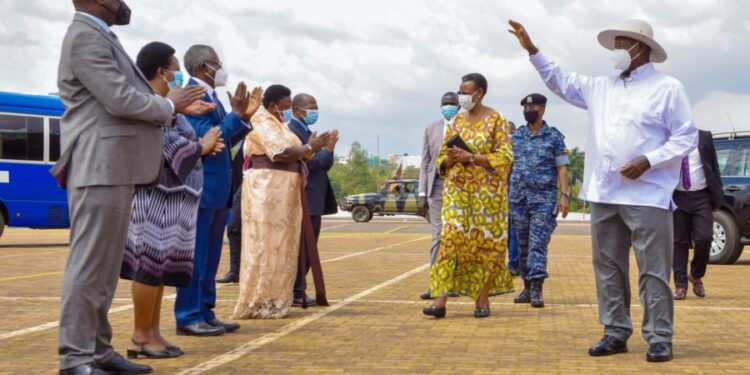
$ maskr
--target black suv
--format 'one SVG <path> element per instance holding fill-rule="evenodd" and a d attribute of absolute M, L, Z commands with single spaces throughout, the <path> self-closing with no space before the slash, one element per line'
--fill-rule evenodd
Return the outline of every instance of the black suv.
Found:
<path fill-rule="evenodd" d="M 750 243 L 750 135 L 738 136 L 736 132 L 715 134 L 714 141 L 724 189 L 724 197 L 723 204 L 720 210 L 714 214 L 714 238 L 711 249 L 710 262 L 718 264 L 732 264 L 740 258 L 744 245 Z M 750 132 L 739 132 L 747 134 Z"/>

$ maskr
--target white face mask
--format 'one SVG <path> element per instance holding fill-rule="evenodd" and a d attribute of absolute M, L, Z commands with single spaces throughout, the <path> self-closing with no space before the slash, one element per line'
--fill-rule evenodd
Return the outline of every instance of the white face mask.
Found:
<path fill-rule="evenodd" d="M 211 65 L 205 65 L 207 66 L 214 70 L 214 77 L 212 77 L 214 81 L 214 86 L 217 87 L 221 87 L 226 85 L 227 83 L 228 77 L 228 73 L 221 67 L 217 70 L 210 66 Z"/>
<path fill-rule="evenodd" d="M 621 49 L 616 49 L 612 51 L 612 56 L 611 58 L 615 65 L 614 66 L 616 70 L 623 71 L 628 69 L 631 63 L 634 58 L 631 57 L 629 52 L 638 44 L 635 44 L 627 50 Z M 640 54 L 636 56 L 637 58 Z"/>
<path fill-rule="evenodd" d="M 461 94 L 462 95 L 458 95 L 458 101 L 461 108 L 462 109 L 466 111 L 470 111 L 474 106 L 475 104 L 472 99 L 473 95 Z"/>

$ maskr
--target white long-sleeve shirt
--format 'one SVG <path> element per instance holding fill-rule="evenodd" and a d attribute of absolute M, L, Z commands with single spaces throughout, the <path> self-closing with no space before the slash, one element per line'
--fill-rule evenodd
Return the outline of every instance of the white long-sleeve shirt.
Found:
<path fill-rule="evenodd" d="M 590 202 L 612 204 L 647 206 L 668 209 L 673 208 L 671 197 L 678 183 L 682 158 L 697 146 L 698 131 L 693 121 L 691 107 L 683 86 L 678 80 L 656 71 L 651 63 L 641 66 L 624 79 L 617 76 L 590 77 L 572 73 L 564 73 L 556 63 L 538 53 L 529 58 L 550 90 L 571 104 L 587 110 L 590 127 L 586 143 L 584 180 L 579 197 Z M 643 154 L 649 161 L 652 167 L 636 180 L 631 180 L 621 175 L 620 171 L 623 166 Z"/>

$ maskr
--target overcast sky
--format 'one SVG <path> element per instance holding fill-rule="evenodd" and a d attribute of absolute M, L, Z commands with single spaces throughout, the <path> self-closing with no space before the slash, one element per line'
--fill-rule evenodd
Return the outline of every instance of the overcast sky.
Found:
<path fill-rule="evenodd" d="M 656 38 L 668 52 L 669 60 L 656 68 L 681 80 L 688 91 L 698 127 L 716 132 L 731 130 L 730 119 L 739 130 L 750 128 L 744 119 L 750 112 L 750 2 L 738 0 L 586 1 L 448 1 L 420 0 L 336 1 L 156 0 L 128 0 L 133 13 L 130 26 L 113 28 L 133 58 L 144 44 L 158 40 L 176 47 L 179 61 L 192 43 L 214 45 L 229 73 L 229 88 L 243 80 L 251 85 L 285 84 L 295 93 L 306 92 L 317 97 L 320 107 L 319 130 L 338 128 L 342 134 L 338 153 L 345 153 L 353 141 L 359 141 L 370 153 L 376 153 L 376 138 L 380 135 L 380 156 L 396 153 L 420 154 L 424 126 L 440 118 L 439 101 L 444 92 L 458 90 L 461 75 L 478 71 L 488 77 L 489 89 L 485 102 L 519 125 L 523 121 L 519 100 L 528 93 L 539 92 L 550 98 L 545 120 L 566 134 L 568 147 L 583 146 L 587 127 L 586 113 L 551 96 L 512 35 L 506 31 L 509 17 L 524 23 L 536 45 L 549 57 L 561 63 L 564 70 L 595 75 L 614 74 L 609 52 L 595 41 L 599 30 L 618 26 L 629 18 L 641 18 L 653 24 Z M 56 74 L 61 41 L 74 12 L 71 0 L 0 0 L 0 91 L 44 94 L 56 91 Z"/>

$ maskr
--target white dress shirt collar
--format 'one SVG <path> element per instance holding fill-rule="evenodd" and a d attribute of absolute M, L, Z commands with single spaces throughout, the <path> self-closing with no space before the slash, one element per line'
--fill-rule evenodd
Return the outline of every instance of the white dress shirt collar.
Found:
<path fill-rule="evenodd" d="M 213 88 L 208 84 L 200 79 L 196 78 L 197 77 L 192 77 L 193 80 L 200 86 L 206 89 L 206 93 L 209 97 L 213 98 L 213 95 L 215 91 L 215 89 Z"/>

